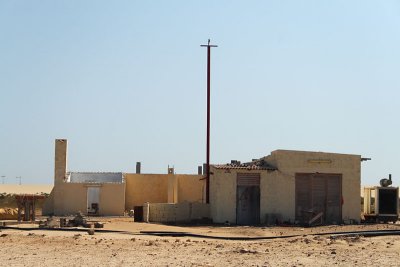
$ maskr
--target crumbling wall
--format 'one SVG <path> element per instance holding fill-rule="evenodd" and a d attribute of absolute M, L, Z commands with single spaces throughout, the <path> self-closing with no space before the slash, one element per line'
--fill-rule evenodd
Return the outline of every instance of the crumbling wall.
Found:
<path fill-rule="evenodd" d="M 53 188 L 50 193 L 49 195 L 45 200 L 43 204 L 42 210 L 42 214 L 46 216 L 53 215 L 54 213 L 54 188 Z"/>
<path fill-rule="evenodd" d="M 183 202 L 181 203 L 149 203 L 149 207 L 148 211 L 149 213 L 148 218 L 150 222 L 171 223 L 187 223 L 191 222 L 205 219 L 210 218 L 209 205 L 207 204 L 195 202 Z"/>

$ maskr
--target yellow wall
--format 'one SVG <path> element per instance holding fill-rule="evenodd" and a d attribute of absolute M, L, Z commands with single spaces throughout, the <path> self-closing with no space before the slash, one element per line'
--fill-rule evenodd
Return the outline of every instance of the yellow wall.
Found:
<path fill-rule="evenodd" d="M 67 183 L 59 183 L 55 185 L 54 190 L 54 215 L 60 216 L 69 215 L 73 215 L 80 211 L 85 214 L 87 210 L 86 188 L 84 184 L 74 183 Z"/>
<path fill-rule="evenodd" d="M 111 183 L 107 184 L 101 184 L 100 191 L 100 198 L 99 211 L 100 215 L 104 215 L 119 216 L 123 215 L 125 210 L 125 184 L 114 184 Z"/>
<path fill-rule="evenodd" d="M 204 202 L 203 199 L 204 192 L 205 180 L 199 180 L 205 176 L 199 175 L 189 175 L 177 174 L 179 175 L 175 175 L 178 179 L 178 202 L 188 201 L 189 202 Z"/>
<path fill-rule="evenodd" d="M 342 206 L 342 219 L 345 220 L 352 219 L 358 221 L 360 220 L 360 199 L 361 173 L 361 156 L 356 155 L 316 152 L 278 150 L 272 152 L 270 156 L 266 157 L 267 161 L 271 159 L 277 163 L 279 177 L 286 177 L 286 179 L 290 181 L 285 185 L 286 191 L 290 197 L 289 206 L 286 207 L 291 210 L 285 209 L 285 214 L 290 215 L 291 218 L 294 218 L 295 212 L 294 204 L 295 186 L 294 178 L 296 173 L 327 173 L 342 174 L 342 194 L 344 202 Z M 329 160 L 330 162 L 324 163 L 312 162 L 310 161 Z M 280 182 L 282 178 L 278 178 Z"/>
<path fill-rule="evenodd" d="M 141 206 L 144 202 L 159 203 L 168 203 L 168 175 L 164 174 L 125 174 L 126 187 L 125 202 L 125 209 L 128 210 L 132 209 L 135 206 Z"/>
<path fill-rule="evenodd" d="M 125 204 L 126 210 L 130 210 L 135 206 L 141 206 L 144 202 L 157 203 L 178 203 L 186 201 L 191 202 L 202 202 L 203 196 L 203 190 L 204 180 L 200 180 L 201 175 L 191 175 L 169 174 L 125 174 L 126 185 Z"/>
<path fill-rule="evenodd" d="M 236 181 L 237 173 L 234 169 L 229 172 L 224 171 L 226 170 L 216 169 L 212 166 L 210 166 L 210 172 L 214 174 L 210 176 L 210 214 L 213 221 L 219 223 L 223 223 L 227 221 L 231 223 L 236 223 L 236 189 L 237 185 Z"/>
<path fill-rule="evenodd" d="M 87 213 L 87 188 L 91 186 L 99 186 L 100 188 L 99 215 L 120 216 L 124 215 L 125 205 L 125 184 L 110 184 L 105 183 L 101 184 L 81 183 L 70 183 L 64 182 L 56 184 L 53 190 L 54 198 L 53 196 L 54 206 L 54 214 L 59 216 L 74 215 L 78 212 Z"/>

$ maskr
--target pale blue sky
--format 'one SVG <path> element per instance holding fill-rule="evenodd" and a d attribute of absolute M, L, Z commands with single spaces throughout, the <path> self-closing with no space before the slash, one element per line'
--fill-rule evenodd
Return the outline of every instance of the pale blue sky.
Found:
<path fill-rule="evenodd" d="M 0 5 L 0 175 L 6 175 L 6 183 L 16 183 L 15 176 L 22 176 L 22 183 L 49 183 L 53 182 L 54 138 L 69 139 L 69 169 L 73 171 L 112 171 L 135 172 L 135 161 L 141 161 L 143 173 L 166 173 L 168 164 L 174 165 L 177 173 L 195 173 L 205 159 L 206 50 L 199 47 L 210 38 L 218 47 L 212 52 L 212 120 L 211 163 L 225 163 L 233 159 L 246 161 L 266 155 L 276 149 L 289 149 L 359 154 L 373 159 L 362 164 L 362 184 L 377 184 L 380 179 L 392 172 L 395 184 L 400 184 L 400 121 L 400 1 L 132 1 L 1 1 Z"/>

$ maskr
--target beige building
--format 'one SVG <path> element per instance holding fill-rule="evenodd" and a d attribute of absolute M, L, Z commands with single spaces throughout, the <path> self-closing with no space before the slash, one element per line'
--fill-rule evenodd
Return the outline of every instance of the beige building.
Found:
<path fill-rule="evenodd" d="M 353 220 L 357 222 L 360 220 L 360 197 L 361 156 L 318 152 L 276 150 L 266 157 L 243 164 L 234 161 L 230 164 L 222 165 L 215 165 L 211 167 L 210 192 L 210 214 L 214 222 L 221 223 L 227 222 L 235 224 L 251 224 L 285 222 L 291 222 L 308 223 L 311 219 L 316 218 L 327 224 Z"/>
<path fill-rule="evenodd" d="M 120 216 L 133 209 L 141 210 L 149 220 L 161 222 L 209 218 L 217 223 L 248 224 L 273 224 L 277 222 L 308 223 L 313 219 L 326 224 L 360 220 L 360 196 L 361 156 L 330 153 L 280 150 L 273 151 L 270 155 L 248 163 L 234 161 L 229 164 L 211 166 L 210 187 L 210 204 L 205 204 L 205 181 L 203 175 L 192 175 L 176 174 L 171 170 L 166 174 L 115 173 L 67 172 L 67 139 L 57 139 L 55 146 L 55 166 L 54 187 L 44 209 L 44 214 L 68 215 L 80 212 L 91 214 Z"/>
<path fill-rule="evenodd" d="M 54 186 L 49 198 L 43 210 L 43 214 L 66 215 L 71 215 L 80 212 L 86 214 L 109 215 L 123 215 L 125 210 L 125 190 L 124 175 L 120 173 L 67 172 L 67 140 L 58 138 L 55 142 L 55 163 Z"/>

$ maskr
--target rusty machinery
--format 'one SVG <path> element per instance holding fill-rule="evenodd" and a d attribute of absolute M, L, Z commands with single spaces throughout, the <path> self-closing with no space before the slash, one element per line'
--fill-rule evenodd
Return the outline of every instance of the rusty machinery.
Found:
<path fill-rule="evenodd" d="M 392 181 L 390 173 L 388 179 L 384 178 L 380 180 L 380 186 L 368 187 L 364 187 L 364 192 L 363 215 L 366 222 L 385 222 L 385 223 L 390 221 L 395 222 L 398 220 L 399 212 L 399 187 L 392 187 Z"/>

